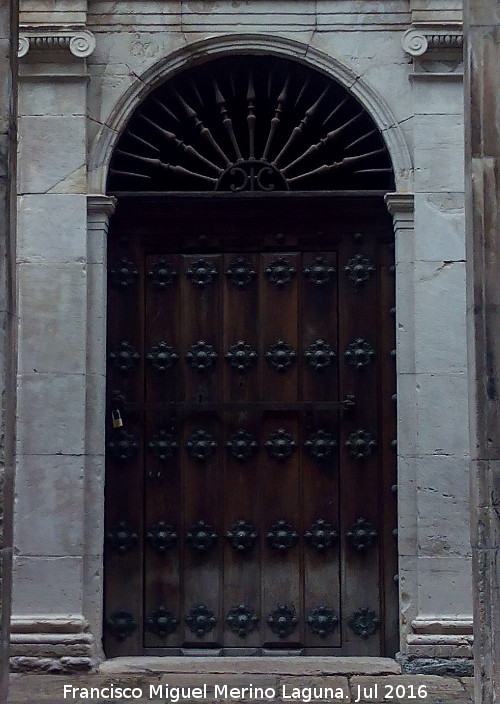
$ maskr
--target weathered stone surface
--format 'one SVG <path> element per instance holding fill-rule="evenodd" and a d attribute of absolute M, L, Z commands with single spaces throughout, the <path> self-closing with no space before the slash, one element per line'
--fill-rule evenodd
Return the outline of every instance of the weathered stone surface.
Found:
<path fill-rule="evenodd" d="M 15 343 L 15 317 L 14 270 L 16 238 L 15 199 L 16 169 L 16 134 L 15 121 L 17 98 L 17 0 L 0 3 L 0 73 L 2 77 L 0 91 L 0 328 L 0 395 L 1 399 L 0 410 L 0 702 L 6 701 L 8 685 L 9 627 L 11 608 L 11 585 L 12 563 L 14 481 L 14 432 L 16 411 L 15 402 L 15 387 L 16 365 L 14 357 Z"/>
<path fill-rule="evenodd" d="M 313 701 L 326 701 L 330 702 L 334 701 L 348 703 L 351 699 L 349 692 L 349 682 L 347 677 L 331 676 L 305 677 L 301 676 L 291 677 L 278 677 L 278 690 L 279 696 L 291 696 L 293 689 L 306 690 L 310 691 Z M 336 696 L 341 690 L 344 695 L 342 698 Z M 335 698 L 332 700 L 332 691 Z"/>
<path fill-rule="evenodd" d="M 462 192 L 454 193 L 415 193 L 415 221 L 417 225 L 416 229 L 414 245 L 416 260 L 428 262 L 465 261 L 464 212 L 464 196 Z M 465 306 L 465 292 L 462 288 L 462 299 Z M 443 86 L 439 84 L 439 89 Z"/>
<path fill-rule="evenodd" d="M 21 615 L 33 613 L 33 604 L 36 604 L 38 613 L 53 614 L 67 614 L 81 613 L 82 558 L 78 557 L 60 557 L 42 556 L 36 557 L 20 556 L 14 558 L 14 567 L 16 575 L 17 587 L 13 595 L 13 613 Z"/>
<path fill-rule="evenodd" d="M 464 373 L 466 368 L 466 345 L 457 345 L 457 339 L 465 339 L 466 330 L 465 315 L 466 310 L 464 285 L 465 273 L 465 262 L 441 261 L 437 262 L 415 262 L 415 338 L 418 343 L 415 349 L 415 361 L 417 373 Z M 466 397 L 462 402 L 465 423 L 466 422 L 467 406 Z M 456 302 L 453 306 L 447 305 L 450 297 Z"/>
<path fill-rule="evenodd" d="M 311 656 L 307 658 L 285 658 L 269 657 L 257 658 L 253 657 L 243 658 L 239 657 L 225 658 L 198 657 L 194 660 L 186 657 L 172 657 L 168 658 L 154 657 L 137 658 L 133 657 L 114 658 L 101 663 L 99 669 L 100 673 L 167 672 L 172 673 L 192 673 L 194 664 L 197 673 L 201 674 L 205 673 L 272 674 L 279 672 L 283 675 L 348 675 L 362 672 L 368 674 L 396 674 L 400 672 L 400 667 L 394 660 L 387 658 L 339 657 L 331 658 Z"/>
<path fill-rule="evenodd" d="M 404 673 L 413 674 L 413 673 L 435 675 L 440 675 L 450 677 L 462 677 L 472 679 L 474 672 L 474 663 L 472 659 L 468 658 L 455 658 L 451 657 L 442 659 L 436 658 L 399 658 Z M 470 690 L 470 683 L 466 694 L 473 700 Z"/>
<path fill-rule="evenodd" d="M 285 678 L 287 683 L 305 688 L 338 687 L 346 695 L 341 699 L 329 700 L 347 703 L 356 701 L 360 692 L 371 690 L 372 696 L 368 701 L 374 702 L 389 701 L 406 704 L 410 701 L 421 701 L 408 695 L 417 694 L 419 686 L 425 688 L 428 697 L 421 700 L 436 704 L 471 704 L 471 680 L 448 677 L 398 675 L 400 676 L 352 676 L 349 681 L 347 677 Z M 36 692 L 36 702 L 60 704 L 69 699 L 63 700 L 63 686 L 68 684 L 81 688 L 118 686 L 137 687 L 144 693 L 144 701 L 165 702 L 165 698 L 149 697 L 150 685 L 157 687 L 160 683 L 159 674 L 137 675 L 84 675 L 76 673 L 69 679 L 59 673 L 48 676 L 32 674 L 12 674 L 11 679 L 11 691 L 8 704 L 23 702 L 35 704 L 32 693 Z M 215 684 L 239 688 L 247 686 L 249 681 L 256 687 L 265 686 L 267 681 L 275 681 L 275 676 L 252 678 L 239 675 L 205 675 L 193 674 L 182 676 L 191 679 L 179 680 L 179 675 L 174 675 L 168 680 L 167 676 L 161 679 L 162 685 L 198 687 L 206 681 L 208 688 L 206 704 L 215 704 L 229 699 L 213 698 Z M 276 697 L 266 701 L 283 702 L 283 690 L 278 683 L 276 690 Z M 240 699 L 236 697 L 235 701 L 253 702 L 259 704 L 263 700 L 247 697 Z M 111 703 L 109 699 L 93 697 L 92 701 Z M 40 667 L 51 668 L 51 662 L 39 662 Z M 89 701 L 77 698 L 70 701 Z M 393 696 L 388 699 L 382 698 L 388 694 Z M 319 696 L 312 701 L 322 701 Z M 406 696 L 399 696 L 404 692 Z"/>
<path fill-rule="evenodd" d="M 25 410 L 18 422 L 18 442 L 19 452 L 25 454 L 68 454 L 79 455 L 84 453 L 84 439 L 82 430 L 85 426 L 85 380 L 82 374 L 36 374 L 24 375 L 19 388 L 19 401 Z M 47 413 L 47 408 L 51 408 L 51 414 Z"/>
<path fill-rule="evenodd" d="M 411 676 L 403 675 L 398 677 L 352 677 L 349 682 L 352 701 L 361 697 L 361 701 L 386 702 L 390 700 L 402 704 L 406 704 L 414 698 L 410 695 L 416 696 L 416 701 L 427 701 L 433 704 L 442 704 L 453 701 L 457 704 L 472 704 L 472 699 L 460 680 L 450 677 L 442 677 L 430 675 L 417 675 Z M 427 696 L 421 699 L 418 695 L 420 686 L 422 695 L 426 691 Z M 373 696 L 366 696 L 367 692 Z"/>
<path fill-rule="evenodd" d="M 31 194 L 18 197 L 18 219 L 19 233 L 17 251 L 17 262 L 57 263 L 80 262 L 85 261 L 87 240 L 86 197 L 82 194 Z"/>
<path fill-rule="evenodd" d="M 19 494 L 16 506 L 16 519 L 18 523 L 16 533 L 16 550 L 23 555 L 81 555 L 83 548 L 83 502 L 84 456 L 77 457 L 60 455 L 36 455 L 22 458 L 22 474 L 20 478 L 25 489 Z M 49 515 L 51 520 L 46 520 Z"/>
<path fill-rule="evenodd" d="M 18 276 L 21 292 L 19 299 L 19 309 L 21 320 L 19 332 L 19 373 L 28 375 L 52 373 L 63 374 L 81 374 L 85 372 L 86 358 L 85 338 L 81 335 L 81 321 L 85 319 L 86 305 L 86 272 L 83 263 L 76 263 L 41 265 L 27 263 L 18 266 Z M 48 336 L 50 344 L 42 342 L 44 336 Z M 64 398 L 65 406 L 69 399 Z"/>
<path fill-rule="evenodd" d="M 500 136 L 498 120 L 500 105 L 500 83 L 498 69 L 500 54 L 499 5 L 483 0 L 464 0 L 465 65 L 465 89 L 469 99 L 465 101 L 466 142 L 467 254 L 468 295 L 469 383 L 471 414 L 471 429 L 470 436 L 472 455 L 471 477 L 474 599 L 474 647 L 476 667 L 476 702 L 491 704 L 500 698 L 500 589 L 498 565 L 500 553 L 499 483 L 498 461 L 500 457 L 500 405 L 498 395 L 500 372 L 500 307 L 499 246 L 498 242 L 500 185 L 498 179 Z M 487 496 L 491 496 L 491 504 L 483 499 Z"/>
<path fill-rule="evenodd" d="M 85 120 L 84 116 L 28 116 L 19 118 L 19 178 L 18 189 L 20 194 L 35 193 L 86 193 L 86 158 L 84 132 Z M 42 143 L 44 148 L 40 149 Z"/>
<path fill-rule="evenodd" d="M 447 374 L 439 374 L 423 373 L 417 375 L 418 392 L 417 399 L 417 431 L 419 438 L 419 453 L 424 455 L 443 454 L 451 456 L 466 457 L 468 453 L 468 446 L 467 437 L 463 432 L 463 428 L 467 427 L 467 379 L 465 373 Z"/>
<path fill-rule="evenodd" d="M 417 165 L 415 172 L 415 192 L 462 192 L 464 187 L 463 142 L 463 116 L 433 115 L 432 117 L 420 115 L 414 118 L 415 136 L 415 158 Z"/>

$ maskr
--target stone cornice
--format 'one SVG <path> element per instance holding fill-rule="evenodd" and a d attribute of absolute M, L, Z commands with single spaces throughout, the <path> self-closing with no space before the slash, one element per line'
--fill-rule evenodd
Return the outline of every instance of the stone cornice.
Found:
<path fill-rule="evenodd" d="M 45 51 L 64 50 L 69 50 L 72 55 L 77 58 L 86 58 L 92 54 L 95 48 L 96 41 L 94 35 L 89 31 L 80 27 L 56 26 L 33 27 L 20 25 L 19 36 L 18 57 L 22 58 L 31 50 L 41 50 Z"/>
<path fill-rule="evenodd" d="M 101 215 L 110 216 L 114 213 L 117 201 L 116 197 L 100 194 L 87 194 L 87 211 L 90 216 Z"/>
<path fill-rule="evenodd" d="M 414 208 L 414 193 L 406 193 L 390 192 L 385 195 L 384 199 L 388 210 L 391 215 L 396 216 L 402 213 L 409 213 L 413 216 Z"/>
<path fill-rule="evenodd" d="M 405 52 L 413 57 L 421 57 L 431 50 L 462 50 L 463 44 L 463 38 L 462 23 L 456 23 L 430 24 L 422 23 L 416 24 L 406 31 L 402 39 L 402 47 Z"/>

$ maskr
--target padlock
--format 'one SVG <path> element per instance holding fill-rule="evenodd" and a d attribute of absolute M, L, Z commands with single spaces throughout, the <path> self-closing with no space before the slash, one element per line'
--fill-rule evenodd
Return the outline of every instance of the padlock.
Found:
<path fill-rule="evenodd" d="M 112 418 L 112 424 L 114 429 L 120 428 L 123 427 L 123 421 L 119 410 L 115 410 L 111 412 Z"/>

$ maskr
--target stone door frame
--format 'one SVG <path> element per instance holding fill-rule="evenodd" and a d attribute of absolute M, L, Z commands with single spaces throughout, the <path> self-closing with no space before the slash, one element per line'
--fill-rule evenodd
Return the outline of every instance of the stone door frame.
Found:
<path fill-rule="evenodd" d="M 77 523 L 81 536 L 81 559 L 62 558 L 82 569 L 75 578 L 74 612 L 58 614 L 58 604 L 50 604 L 45 613 L 38 615 L 22 602 L 21 615 L 14 614 L 12 629 L 13 657 L 21 660 L 26 653 L 48 658 L 63 657 L 65 667 L 92 667 L 103 655 L 101 646 L 102 624 L 102 586 L 105 384 L 106 314 L 106 254 L 108 225 L 115 206 L 114 198 L 105 195 L 107 172 L 114 145 L 136 106 L 153 88 L 189 62 L 237 52 L 269 53 L 298 60 L 317 68 L 349 89 L 371 115 L 384 136 L 394 167 L 397 191 L 386 195 L 386 202 L 394 221 L 396 266 L 397 383 L 398 391 L 398 446 L 399 572 L 401 652 L 416 657 L 448 657 L 471 654 L 467 637 L 473 627 L 469 615 L 427 617 L 425 598 L 432 586 L 425 582 L 427 573 L 420 574 L 417 516 L 417 410 L 418 392 L 415 365 L 415 314 L 419 293 L 416 288 L 415 260 L 414 200 L 412 182 L 413 167 L 406 139 L 384 98 L 337 59 L 294 40 L 249 34 L 223 36 L 195 42 L 163 59 L 137 79 L 116 105 L 108 122 L 100 128 L 89 155 L 87 189 L 87 229 L 82 258 L 85 277 L 79 307 L 83 312 L 76 328 L 84 341 L 83 375 L 79 380 L 74 373 L 76 408 L 84 398 L 85 411 L 82 422 L 71 430 L 83 459 L 78 512 L 65 518 L 66 524 Z M 29 557 L 29 564 L 18 564 L 18 591 L 23 590 L 22 580 L 33 583 L 36 558 Z M 30 446 L 23 434 L 18 461 L 24 473 L 29 472 Z M 34 386 L 23 388 L 24 380 L 20 388 L 20 413 L 36 390 Z M 86 91 L 84 75 L 75 78 L 79 91 Z M 49 593 L 44 576 L 38 583 Z M 20 276 L 21 287 L 27 285 Z"/>

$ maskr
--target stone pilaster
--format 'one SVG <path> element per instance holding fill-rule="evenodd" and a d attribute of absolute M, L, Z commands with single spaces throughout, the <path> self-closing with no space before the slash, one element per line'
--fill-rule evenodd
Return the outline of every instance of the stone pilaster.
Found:
<path fill-rule="evenodd" d="M 491 704 L 500 700 L 500 395 L 500 240 L 500 184 L 499 177 L 500 155 L 500 78 L 498 72 L 500 61 L 500 6 L 488 0 L 464 0 L 465 55 L 466 166 L 468 313 L 471 425 L 471 474 L 473 575 L 475 587 L 474 600 L 474 645 L 476 669 L 476 702 Z"/>
<path fill-rule="evenodd" d="M 83 612 L 95 639 L 97 657 L 102 657 L 101 646 L 103 602 L 103 561 L 102 548 L 104 541 L 104 503 L 105 437 L 106 343 L 107 261 L 107 239 L 109 220 L 114 211 L 116 199 L 108 196 L 91 194 L 87 199 L 87 323 L 86 425 L 85 430 L 86 445 L 84 507 L 85 519 L 83 577 Z"/>
<path fill-rule="evenodd" d="M 414 520 L 414 533 L 408 532 L 409 540 L 400 539 L 400 566 L 403 662 L 413 671 L 438 673 L 443 671 L 470 672 L 472 663 L 455 659 L 472 657 L 472 595 L 468 514 L 468 419 L 465 345 L 456 342 L 465 338 L 465 271 L 463 149 L 462 30 L 460 22 L 442 6 L 431 21 L 414 15 L 412 27 L 402 35 L 402 49 L 412 58 L 413 70 L 409 75 L 414 107 L 413 128 L 414 154 L 414 230 L 398 242 L 398 222 L 403 220 L 402 205 L 388 195 L 388 205 L 395 218 L 397 288 L 398 380 L 398 398 L 400 422 L 398 441 L 402 454 L 399 459 L 400 492 L 407 481 L 413 486 L 406 502 L 400 498 L 400 521 Z M 426 3 L 427 10 L 439 10 L 439 3 Z M 414 12 L 419 2 L 411 2 Z"/>
<path fill-rule="evenodd" d="M 18 395 L 23 408 L 17 427 L 17 486 L 12 633 L 12 665 L 16 670 L 29 669 L 58 672 L 73 669 L 89 669 L 93 661 L 93 639 L 84 616 L 83 577 L 88 555 L 85 523 L 87 456 L 86 421 L 88 397 L 87 378 L 87 287 L 90 274 L 87 234 L 87 145 L 86 141 L 87 83 L 86 58 L 94 47 L 94 36 L 83 27 L 57 26 L 47 13 L 53 3 L 37 3 L 40 16 L 35 28 L 21 26 L 20 58 L 19 121 L 20 149 L 17 266 L 20 319 L 18 338 L 19 356 Z M 35 11 L 35 3 L 24 2 L 24 12 L 30 4 Z M 61 11 L 68 3 L 56 3 Z"/>
<path fill-rule="evenodd" d="M 12 524 L 14 485 L 14 422 L 16 414 L 15 401 L 15 373 L 14 336 L 16 323 L 13 293 L 14 289 L 15 234 L 16 131 L 17 71 L 17 31 L 18 9 L 16 0 L 0 3 L 0 74 L 2 78 L 0 85 L 0 332 L 0 394 L 2 401 L 0 409 L 0 702 L 6 702 L 8 685 L 9 632 L 12 550 Z"/>

